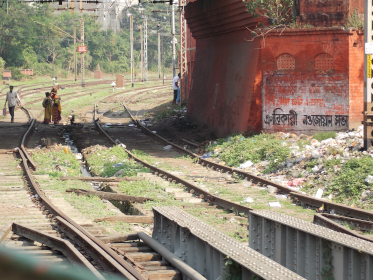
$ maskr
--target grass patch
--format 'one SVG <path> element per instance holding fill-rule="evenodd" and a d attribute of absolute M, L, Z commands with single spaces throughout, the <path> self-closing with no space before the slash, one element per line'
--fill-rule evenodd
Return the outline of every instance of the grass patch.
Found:
<path fill-rule="evenodd" d="M 80 170 L 81 162 L 75 158 L 74 154 L 70 152 L 67 154 L 63 151 L 61 146 L 61 150 L 57 150 L 53 151 L 50 150 L 46 152 L 41 150 L 33 154 L 33 158 L 38 165 L 38 169 L 35 172 L 36 175 L 47 174 L 52 177 L 71 176 L 81 176 Z"/>
<path fill-rule="evenodd" d="M 341 203 L 350 204 L 355 204 L 356 206 L 364 208 L 369 207 L 371 208 L 373 200 L 373 197 L 371 197 L 365 202 L 361 202 L 361 195 L 363 191 L 370 191 L 373 185 L 365 181 L 368 175 L 373 175 L 373 158 L 367 155 L 360 158 L 353 158 L 343 164 L 340 171 L 338 171 L 334 177 L 326 187 L 326 195 L 333 194 L 334 200 Z"/>
<path fill-rule="evenodd" d="M 236 167 L 249 160 L 255 163 L 265 160 L 269 160 L 270 162 L 264 172 L 268 173 L 278 168 L 281 163 L 285 161 L 290 152 L 289 146 L 283 144 L 284 141 L 276 138 L 275 135 L 262 133 L 248 138 L 246 138 L 239 134 L 225 139 L 218 139 L 217 144 L 209 145 L 206 150 L 216 153 L 212 156 L 217 157 L 229 166 Z"/>
<path fill-rule="evenodd" d="M 332 138 L 334 139 L 336 136 L 336 132 L 330 131 L 326 131 L 328 132 L 320 132 L 313 135 L 313 138 L 321 142 L 322 141 L 327 139 Z"/>
<path fill-rule="evenodd" d="M 150 172 L 148 169 L 137 163 L 134 160 L 130 159 L 128 155 L 123 148 L 118 146 L 113 146 L 115 147 L 109 148 L 103 147 L 93 153 L 86 153 L 84 149 L 83 152 L 86 156 L 87 163 L 91 167 L 91 171 L 93 175 L 104 177 L 110 177 L 120 170 L 124 171 L 119 175 L 120 177 L 133 176 L 137 176 L 137 172 Z"/>

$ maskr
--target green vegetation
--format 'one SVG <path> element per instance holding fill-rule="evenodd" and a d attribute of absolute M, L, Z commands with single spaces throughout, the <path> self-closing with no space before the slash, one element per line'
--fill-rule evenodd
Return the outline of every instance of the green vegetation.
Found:
<path fill-rule="evenodd" d="M 91 154 L 87 154 L 86 157 L 87 162 L 91 169 L 92 174 L 97 176 L 108 177 L 112 176 L 120 170 L 123 170 L 119 177 L 132 176 L 136 176 L 138 172 L 148 172 L 149 170 L 128 157 L 128 155 L 123 148 L 118 146 L 113 146 L 115 147 L 105 149 L 104 147 Z"/>
<path fill-rule="evenodd" d="M 25 77 L 17 71 L 21 68 L 34 69 L 34 75 L 67 76 L 73 73 L 74 49 L 73 39 L 61 32 L 59 28 L 72 36 L 73 32 L 73 26 L 77 26 L 77 38 L 80 38 L 79 20 L 82 14 L 76 13 L 56 11 L 47 3 L 36 2 L 31 4 L 14 2 L 9 2 L 9 15 L 4 7 L 0 11 L 0 34 L 0 70 L 12 68 L 12 78 L 18 79 Z M 94 15 L 83 14 L 85 27 L 85 43 L 88 48 L 85 58 L 85 65 L 87 69 L 92 71 L 99 68 L 107 73 L 121 73 L 128 72 L 130 68 L 130 42 L 129 33 L 130 25 L 129 18 L 125 16 L 121 24 L 122 28 L 117 35 L 111 30 L 102 30 Z M 139 65 L 140 39 L 140 26 L 143 22 L 144 15 L 148 16 L 148 45 L 149 71 L 157 71 L 157 34 L 158 24 L 164 33 L 170 33 L 169 16 L 161 13 L 152 13 L 151 10 L 169 8 L 164 4 L 158 4 L 142 3 L 143 11 L 131 9 L 134 20 L 134 53 L 135 65 Z M 172 67 L 172 57 L 171 44 L 164 43 L 164 60 L 166 69 Z M 80 59 L 78 60 L 78 69 L 81 70 Z M 175 23 L 178 27 L 178 18 Z"/>
<path fill-rule="evenodd" d="M 47 174 L 52 177 L 71 176 L 81 176 L 80 169 L 81 164 L 70 151 L 66 154 L 62 148 L 55 151 L 50 151 L 44 152 L 46 151 L 41 150 L 33 154 L 33 158 L 38 165 L 38 169 L 35 172 L 36 175 Z"/>
<path fill-rule="evenodd" d="M 365 181 L 368 175 L 373 175 L 373 158 L 367 155 L 360 158 L 353 158 L 348 161 L 342 165 L 341 170 L 335 174 L 330 182 L 326 187 L 326 195 L 331 194 L 335 197 L 335 201 L 344 203 L 351 204 L 359 205 L 359 207 L 366 207 L 368 203 L 363 203 L 360 201 L 362 192 L 370 190 L 373 185 Z M 372 202 L 372 198 L 369 198 L 371 204 Z"/>
<path fill-rule="evenodd" d="M 351 14 L 347 21 L 345 27 L 349 27 L 362 28 L 360 29 L 364 28 L 364 18 L 360 16 L 358 9 L 356 8 Z"/>
<path fill-rule="evenodd" d="M 313 135 L 313 138 L 319 141 L 321 141 L 331 138 L 335 138 L 336 136 L 336 132 L 330 131 L 326 131 L 328 132 L 320 132 Z"/>
<path fill-rule="evenodd" d="M 276 25 L 289 24 L 292 20 L 292 14 L 291 10 L 293 6 L 293 0 L 251 0 L 249 1 L 245 1 L 247 6 L 248 12 L 256 17 L 264 17 L 269 19 L 270 24 Z"/>
<path fill-rule="evenodd" d="M 230 141 L 223 139 L 219 139 L 216 145 L 214 144 L 209 146 L 207 150 L 216 152 L 219 159 L 229 166 L 236 167 L 249 160 L 255 163 L 265 160 L 269 160 L 270 164 L 266 168 L 265 172 L 270 172 L 279 167 L 280 163 L 284 162 L 290 153 L 289 146 L 281 144 L 285 141 L 276 138 L 275 135 L 261 133 L 249 138 L 245 138 L 241 135 L 237 135 L 232 137 L 229 137 Z"/>

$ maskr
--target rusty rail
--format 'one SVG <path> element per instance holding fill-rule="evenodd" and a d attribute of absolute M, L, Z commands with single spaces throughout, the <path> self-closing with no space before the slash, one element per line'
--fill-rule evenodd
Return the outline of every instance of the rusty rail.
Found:
<path fill-rule="evenodd" d="M 109 260 L 114 270 L 121 274 L 130 279 L 139 279 L 144 280 L 148 278 L 141 274 L 125 261 L 116 254 L 113 250 L 100 240 L 87 231 L 75 222 L 56 207 L 44 194 L 41 190 L 38 185 L 35 181 L 32 173 L 27 163 L 28 162 L 32 165 L 32 160 L 28 154 L 23 152 L 26 151 L 24 146 L 26 138 L 27 138 L 34 125 L 36 120 L 33 119 L 29 128 L 24 135 L 21 143 L 21 147 L 18 151 L 22 159 L 23 164 L 26 175 L 27 176 L 32 187 L 38 196 L 37 200 L 42 206 L 41 208 L 44 214 L 48 215 L 49 218 L 58 217 L 58 216 L 65 220 L 67 223 L 71 224 L 70 231 L 75 232 L 76 236 L 79 233 L 73 228 L 75 228 L 96 244 L 112 258 L 112 260 Z"/>
<path fill-rule="evenodd" d="M 235 173 L 243 177 L 251 182 L 260 186 L 261 185 L 265 186 L 270 185 L 275 187 L 284 193 L 286 193 L 307 204 L 317 207 L 324 205 L 326 211 L 331 211 L 333 208 L 336 213 L 350 217 L 359 218 L 357 219 L 373 220 L 373 211 L 369 211 L 357 208 L 347 206 L 342 204 L 336 203 L 322 199 L 318 199 L 301 193 L 279 184 L 243 171 L 239 169 L 229 167 L 201 158 L 196 154 L 181 147 L 167 140 L 159 135 L 154 133 L 146 127 L 141 124 L 141 122 L 134 118 L 130 111 L 125 104 L 122 104 L 129 114 L 131 118 L 142 130 L 146 134 L 157 140 L 173 147 L 177 150 L 194 158 L 198 159 L 198 163 L 209 168 L 215 169 L 220 172 L 226 172 L 229 174 Z M 210 197 L 214 197 L 213 195 L 204 193 L 200 190 L 202 195 L 209 195 Z M 252 209 L 246 206 L 246 210 L 250 210 Z M 165 170 L 160 172 L 166 174 Z M 234 205 L 231 206 L 235 209 Z"/>

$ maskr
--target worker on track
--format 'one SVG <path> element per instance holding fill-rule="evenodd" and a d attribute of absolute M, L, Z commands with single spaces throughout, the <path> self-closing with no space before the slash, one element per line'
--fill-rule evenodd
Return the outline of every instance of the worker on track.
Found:
<path fill-rule="evenodd" d="M 8 103 L 9 112 L 11 116 L 11 123 L 15 122 L 14 121 L 14 114 L 15 106 L 17 105 L 17 101 L 22 107 L 21 102 L 21 101 L 17 92 L 13 92 L 14 87 L 12 86 L 10 86 L 8 93 L 7 91 L 6 100 L 4 106 L 5 109 L 7 101 Z"/>

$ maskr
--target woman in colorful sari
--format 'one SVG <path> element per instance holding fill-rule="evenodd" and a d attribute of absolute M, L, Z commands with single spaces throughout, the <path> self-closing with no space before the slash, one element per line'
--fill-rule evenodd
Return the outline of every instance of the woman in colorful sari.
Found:
<path fill-rule="evenodd" d="M 43 101 L 42 105 L 45 109 L 45 115 L 43 123 L 45 124 L 49 124 L 51 122 L 52 108 L 52 104 L 51 94 L 48 92 L 45 93 L 46 96 L 44 100 Z"/>
<path fill-rule="evenodd" d="M 61 119 L 61 113 L 62 111 L 60 101 L 61 101 L 59 97 L 57 95 L 57 89 L 55 86 L 52 90 L 52 98 L 53 102 L 52 115 L 52 119 L 54 122 L 54 124 L 58 124 Z"/>

